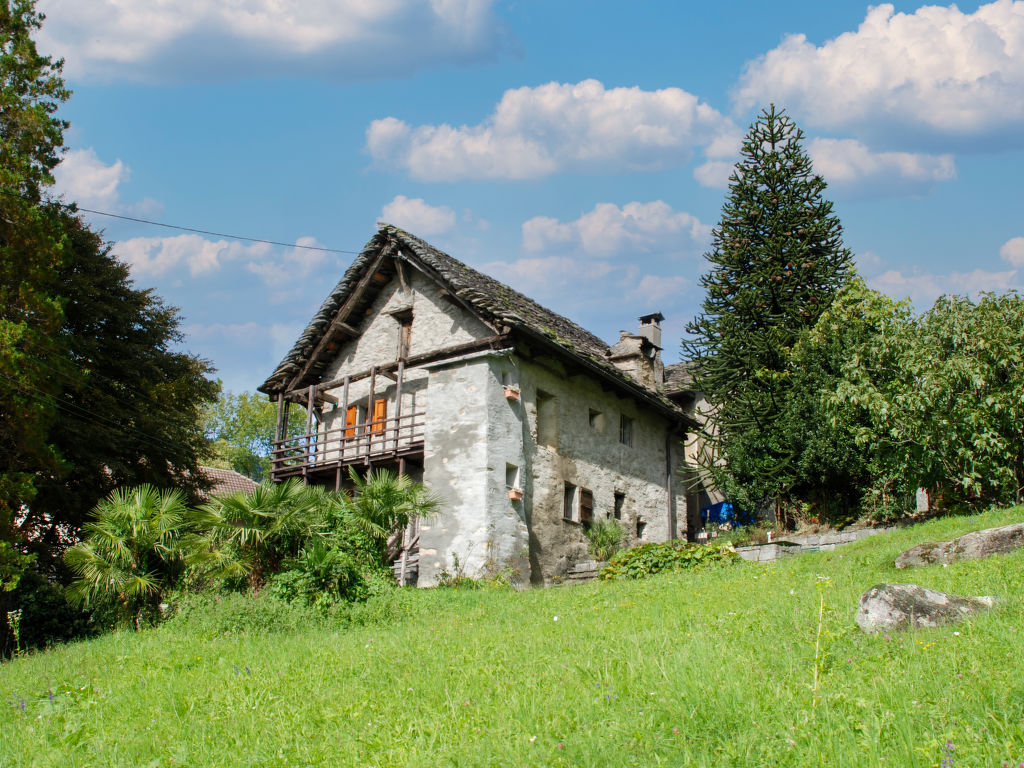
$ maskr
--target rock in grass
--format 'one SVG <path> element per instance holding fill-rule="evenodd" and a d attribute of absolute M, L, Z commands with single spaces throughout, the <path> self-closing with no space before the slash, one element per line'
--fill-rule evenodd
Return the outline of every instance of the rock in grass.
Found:
<path fill-rule="evenodd" d="M 970 533 L 950 541 L 925 543 L 909 549 L 896 558 L 895 565 L 898 569 L 931 564 L 947 564 L 956 560 L 977 559 L 1008 552 L 1024 546 L 1024 522 Z"/>
<path fill-rule="evenodd" d="M 886 630 L 894 630 L 928 628 L 963 620 L 994 605 L 995 597 L 964 597 L 945 593 L 910 584 L 891 583 L 875 585 L 862 595 L 856 621 L 864 632 L 871 633 Z"/>

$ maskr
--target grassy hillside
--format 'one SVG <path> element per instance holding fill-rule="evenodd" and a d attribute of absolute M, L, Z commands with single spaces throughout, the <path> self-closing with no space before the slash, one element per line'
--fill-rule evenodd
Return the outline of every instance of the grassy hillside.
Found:
<path fill-rule="evenodd" d="M 0 696 L 5 706 L 0 733 L 0 766 L 654 766 L 939 766 L 995 766 L 1024 764 L 1024 552 L 977 562 L 897 573 L 891 560 L 910 545 L 1024 519 L 1024 507 L 970 518 L 944 519 L 836 549 L 760 566 L 747 563 L 711 571 L 664 576 L 647 581 L 528 591 L 400 591 L 390 598 L 387 623 L 315 627 L 275 633 L 225 634 L 238 610 L 194 614 L 141 634 L 121 633 L 0 665 Z M 880 581 L 909 581 L 948 592 L 999 595 L 1000 607 L 970 623 L 934 631 L 868 637 L 853 624 L 858 596 Z M 826 602 L 818 661 L 819 592 Z M 818 668 L 817 700 L 811 689 Z"/>

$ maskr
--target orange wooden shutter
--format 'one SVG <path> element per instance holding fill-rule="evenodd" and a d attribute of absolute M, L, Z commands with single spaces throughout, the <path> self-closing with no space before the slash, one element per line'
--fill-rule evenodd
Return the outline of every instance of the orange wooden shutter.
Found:
<path fill-rule="evenodd" d="M 374 401 L 373 410 L 373 422 L 371 426 L 371 432 L 380 432 L 384 431 L 385 425 L 385 421 L 387 417 L 387 399 L 378 399 Z"/>
<path fill-rule="evenodd" d="M 344 438 L 351 438 L 355 436 L 357 420 L 358 418 L 358 406 L 349 406 L 346 411 Z"/>

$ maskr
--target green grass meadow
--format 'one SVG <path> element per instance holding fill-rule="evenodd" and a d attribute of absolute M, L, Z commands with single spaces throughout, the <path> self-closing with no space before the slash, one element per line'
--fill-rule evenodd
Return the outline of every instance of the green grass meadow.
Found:
<path fill-rule="evenodd" d="M 367 605 L 363 624 L 318 622 L 279 632 L 225 633 L 215 612 L 197 613 L 138 634 L 124 631 L 0 664 L 0 765 L 5 766 L 571 766 L 1016 766 L 1024 760 L 1024 551 L 986 560 L 897 572 L 892 558 L 914 544 L 1024 519 L 1024 507 L 970 517 L 948 518 L 881 535 L 829 552 L 804 555 L 769 564 L 741 564 L 650 579 L 516 592 L 506 589 L 397 591 L 377 620 Z M 998 608 L 967 623 L 932 631 L 867 637 L 853 623 L 861 592 L 882 581 L 903 581 L 958 594 L 999 596 Z M 820 595 L 826 607 L 819 623 Z"/>

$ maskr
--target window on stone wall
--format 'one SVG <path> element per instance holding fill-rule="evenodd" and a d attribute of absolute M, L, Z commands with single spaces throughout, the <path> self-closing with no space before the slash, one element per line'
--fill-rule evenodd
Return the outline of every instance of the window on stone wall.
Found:
<path fill-rule="evenodd" d="M 589 528 L 593 520 L 593 493 L 590 489 L 581 488 L 579 491 L 579 503 L 580 521 L 584 527 Z"/>
<path fill-rule="evenodd" d="M 577 490 L 576 486 L 567 482 L 564 485 L 563 508 L 563 518 L 568 521 L 577 521 L 577 511 L 576 507 L 577 497 Z"/>
<path fill-rule="evenodd" d="M 613 513 L 614 519 L 618 520 L 622 519 L 625 501 L 625 494 L 619 490 L 614 493 L 614 502 Z"/>
<path fill-rule="evenodd" d="M 637 517 L 636 524 L 636 538 L 641 539 L 645 538 L 645 534 L 647 523 L 642 517 Z"/>
<path fill-rule="evenodd" d="M 603 413 L 594 409 L 589 409 L 589 424 L 592 429 L 598 432 L 603 432 L 605 425 L 605 418 Z"/>
<path fill-rule="evenodd" d="M 387 417 L 387 400 L 382 398 L 374 400 L 373 411 L 373 416 L 371 426 L 371 432 L 378 433 L 384 431 Z"/>
<path fill-rule="evenodd" d="M 519 467 L 516 465 L 506 463 L 506 487 L 509 489 L 519 488 Z"/>
<path fill-rule="evenodd" d="M 633 444 L 634 420 L 630 417 L 624 414 L 620 415 L 620 443 L 631 447 Z"/>
<path fill-rule="evenodd" d="M 538 444 L 546 445 L 557 449 L 558 442 L 557 402 L 555 397 L 541 390 L 538 390 L 536 403 L 537 437 Z"/>

